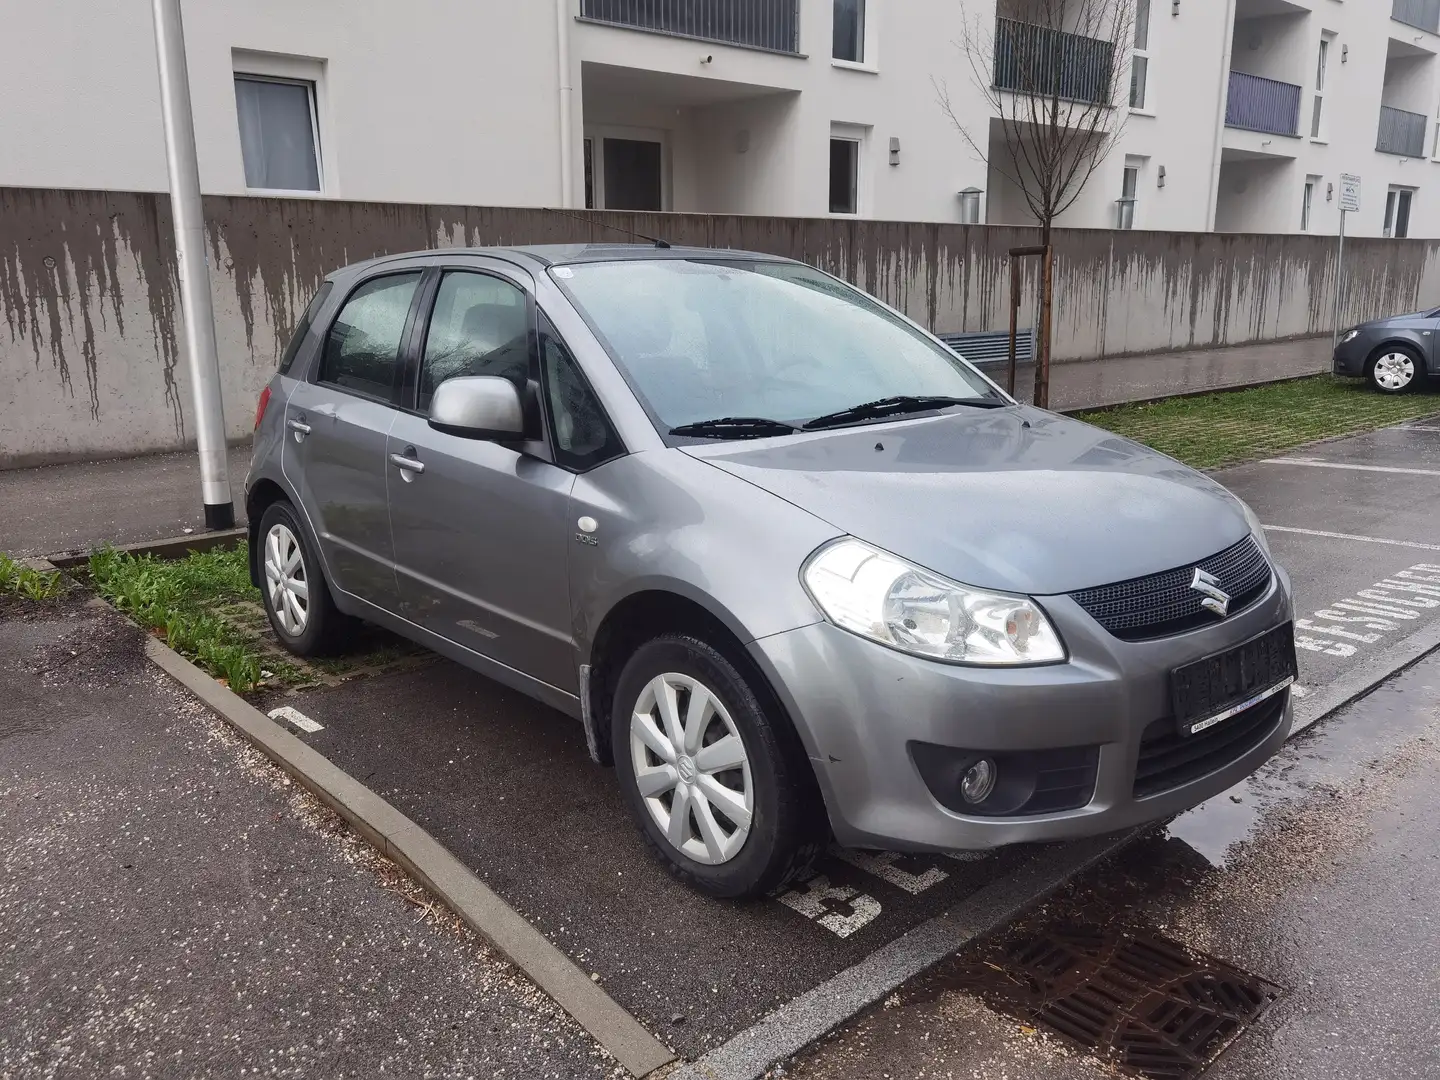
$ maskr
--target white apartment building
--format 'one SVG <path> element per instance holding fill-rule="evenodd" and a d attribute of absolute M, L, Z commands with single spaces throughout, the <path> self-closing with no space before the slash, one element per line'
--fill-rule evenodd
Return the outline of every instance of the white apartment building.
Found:
<path fill-rule="evenodd" d="M 1007 26 L 1025 22 L 1028 0 L 185 0 L 184 8 L 202 187 L 213 194 L 279 194 L 366 201 L 607 208 L 947 222 L 1030 223 L 1029 211 L 996 167 L 1006 151 L 998 123 L 958 47 L 968 24 L 1003 42 Z M 1362 177 L 1363 208 L 1346 223 L 1350 235 L 1440 236 L 1440 0 L 1138 0 L 1133 40 L 1110 43 L 1057 33 L 1056 54 L 1118 64 L 1129 99 L 1112 103 L 1123 126 L 1104 164 L 1060 224 L 1072 227 L 1336 233 L 1341 173 Z M 145 0 L 0 0 L 0 185 L 159 191 L 167 184 L 150 9 Z M 939 85 L 988 155 L 973 152 L 939 106 Z"/>

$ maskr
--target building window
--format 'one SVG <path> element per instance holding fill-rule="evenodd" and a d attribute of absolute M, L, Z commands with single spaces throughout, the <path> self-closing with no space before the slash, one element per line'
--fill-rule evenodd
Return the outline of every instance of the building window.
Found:
<path fill-rule="evenodd" d="M 1319 43 L 1317 62 L 1316 88 L 1313 100 L 1311 132 L 1311 138 L 1320 139 L 1323 128 L 1323 111 L 1324 95 L 1330 38 L 1322 37 Z"/>
<path fill-rule="evenodd" d="M 1124 230 L 1134 229 L 1134 214 L 1138 188 L 1139 164 L 1131 164 L 1127 161 L 1122 178 L 1122 196 L 1117 202 L 1117 228 Z"/>
<path fill-rule="evenodd" d="M 583 141 L 584 204 L 586 209 L 592 209 L 596 208 L 595 195 L 594 170 L 594 140 L 586 137 Z"/>
<path fill-rule="evenodd" d="M 237 74 L 234 79 L 239 128 L 246 185 L 250 189 L 317 192 L 321 190 L 320 160 L 314 82 Z"/>
<path fill-rule="evenodd" d="M 1136 0 L 1135 16 L 1134 50 L 1132 54 L 1131 79 L 1129 104 L 1132 109 L 1142 109 L 1146 107 L 1148 83 L 1148 38 L 1150 7 L 1150 0 Z"/>
<path fill-rule="evenodd" d="M 1311 219 L 1314 193 L 1317 181 L 1316 177 L 1308 177 L 1304 185 L 1302 201 L 1302 214 L 1300 228 L 1301 232 L 1308 232 L 1311 227 Z"/>
<path fill-rule="evenodd" d="M 833 42 L 832 55 L 834 59 L 864 63 L 865 0 L 833 0 Z"/>
<path fill-rule="evenodd" d="M 667 146 L 664 132 L 633 128 L 588 128 L 582 142 L 585 204 L 587 208 L 635 211 L 665 211 L 669 199 L 668 188 Z"/>
<path fill-rule="evenodd" d="M 857 214 L 858 208 L 859 140 L 832 137 L 830 141 L 829 212 L 836 214 Z"/>
<path fill-rule="evenodd" d="M 1407 238 L 1414 190 L 1402 188 L 1390 188 L 1387 194 L 1384 231 L 1385 237 Z"/>

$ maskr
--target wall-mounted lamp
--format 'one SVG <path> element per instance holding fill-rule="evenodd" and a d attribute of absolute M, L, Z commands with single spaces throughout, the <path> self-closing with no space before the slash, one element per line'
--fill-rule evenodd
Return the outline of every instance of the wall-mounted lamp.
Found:
<path fill-rule="evenodd" d="M 1157 172 L 1157 188 L 1164 188 L 1166 181 L 1166 167 L 1163 165 L 1159 165 Z"/>
<path fill-rule="evenodd" d="M 700 60 L 700 64 L 703 66 L 712 63 L 713 59 L 713 54 L 706 54 Z"/>
<path fill-rule="evenodd" d="M 960 203 L 960 221 L 964 224 L 978 224 L 980 220 L 980 207 L 983 190 L 975 187 L 969 187 L 958 192 Z"/>
<path fill-rule="evenodd" d="M 1329 202 L 1333 200 L 1334 190 L 1334 183 L 1328 183 L 1326 190 L 1326 201 Z"/>
<path fill-rule="evenodd" d="M 889 140 L 889 163 L 892 167 L 899 165 L 900 145 L 900 140 L 896 137 L 891 136 Z"/>
<path fill-rule="evenodd" d="M 1341 57 L 1341 62 L 1343 64 L 1348 62 L 1348 44 L 1342 44 Z"/>

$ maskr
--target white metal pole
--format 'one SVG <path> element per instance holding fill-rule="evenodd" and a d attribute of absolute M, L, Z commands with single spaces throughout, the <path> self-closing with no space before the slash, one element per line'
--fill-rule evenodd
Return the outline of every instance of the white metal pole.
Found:
<path fill-rule="evenodd" d="M 206 261 L 201 194 L 180 0 L 152 0 L 161 100 L 185 336 L 185 347 L 191 384 L 206 528 L 223 529 L 234 525 L 234 511 L 228 475 L 223 407 L 208 266 Z"/>
<path fill-rule="evenodd" d="M 1332 344 L 1332 351 L 1338 347 L 1338 335 L 1340 323 L 1343 270 L 1343 258 L 1345 231 L 1346 211 L 1341 208 L 1340 215 L 1339 240 L 1337 258 L 1334 305 Z"/>
<path fill-rule="evenodd" d="M 570 0 L 556 0 L 557 42 L 559 73 L 559 108 L 561 191 L 561 207 L 570 208 L 574 205 L 572 106 L 572 91 L 570 62 Z"/>

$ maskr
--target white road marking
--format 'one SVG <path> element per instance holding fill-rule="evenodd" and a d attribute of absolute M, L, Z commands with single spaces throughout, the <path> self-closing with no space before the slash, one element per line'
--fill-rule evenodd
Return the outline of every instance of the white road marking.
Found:
<path fill-rule="evenodd" d="M 903 855 L 896 852 L 874 852 L 840 849 L 834 849 L 832 853 L 847 863 L 884 880 L 911 894 L 918 894 L 946 879 L 949 874 L 932 865 L 917 875 L 893 864 Z"/>
<path fill-rule="evenodd" d="M 271 719 L 287 721 L 294 726 L 307 733 L 314 733 L 324 729 L 322 725 L 290 706 L 281 706 L 270 711 L 268 715 Z"/>
<path fill-rule="evenodd" d="M 1420 425 L 1401 425 L 1395 430 L 1408 431 L 1416 431 L 1430 433 L 1440 433 L 1440 427 L 1425 425 Z"/>
<path fill-rule="evenodd" d="M 1440 551 L 1440 545 L 1411 541 L 1384 538 L 1319 530 L 1271 525 L 1264 525 L 1264 531 L 1296 534 L 1324 538 L 1329 538 L 1394 546 L 1433 551 Z"/>
<path fill-rule="evenodd" d="M 881 905 L 871 897 L 851 887 L 832 885 L 825 875 L 816 874 L 777 897 L 780 902 L 843 938 L 847 937 L 873 920 L 881 911 Z"/>
<path fill-rule="evenodd" d="M 1273 459 L 1262 459 L 1261 464 L 1293 465 L 1356 471 L 1431 476 L 1440 476 L 1440 470 L 1435 470 L 1329 462 L 1318 459 L 1296 458 L 1277 458 Z"/>
<path fill-rule="evenodd" d="M 1416 564 L 1356 592 L 1354 596 L 1335 601 L 1316 611 L 1312 617 L 1295 619 L 1297 648 L 1342 658 L 1355 656 L 1361 645 L 1372 645 L 1383 640 L 1386 633 L 1402 630 L 1402 622 L 1417 619 L 1420 611 L 1440 607 L 1440 564 Z"/>

